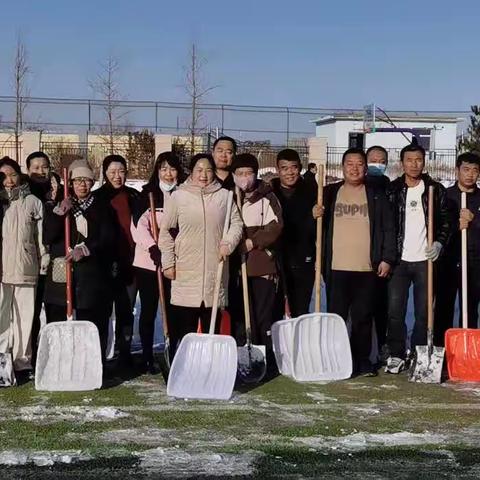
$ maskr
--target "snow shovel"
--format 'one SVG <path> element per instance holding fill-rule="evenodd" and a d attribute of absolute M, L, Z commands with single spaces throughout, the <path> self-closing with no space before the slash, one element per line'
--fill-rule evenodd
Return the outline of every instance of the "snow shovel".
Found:
<path fill-rule="evenodd" d="M 10 387 L 16 385 L 16 379 L 13 366 L 12 354 L 10 352 L 6 353 L 0 353 L 0 387 Z"/>
<path fill-rule="evenodd" d="M 409 380 L 411 381 L 425 383 L 440 383 L 445 350 L 443 347 L 435 347 L 433 344 L 433 329 L 434 325 L 433 304 L 433 261 L 429 259 L 427 263 L 427 316 L 428 320 L 427 329 L 427 345 L 420 346 L 416 346 L 416 355 L 414 367 Z M 428 198 L 428 231 L 427 239 L 428 247 L 431 247 L 433 243 L 434 215 L 434 187 L 429 185 Z"/>
<path fill-rule="evenodd" d="M 468 305 L 467 250 L 467 238 L 468 232 L 466 228 L 461 231 L 461 241 L 462 305 L 462 328 L 455 328 L 448 329 L 445 335 L 445 344 L 448 374 L 450 380 L 457 381 L 476 382 L 480 382 L 480 330 L 468 328 Z M 461 209 L 467 208 L 466 203 L 466 192 L 461 192 Z"/>
<path fill-rule="evenodd" d="M 245 321 L 246 337 L 246 342 L 245 346 L 237 348 L 238 362 L 238 376 L 241 381 L 245 383 L 257 383 L 262 380 L 266 373 L 266 349 L 265 345 L 253 345 L 252 341 L 249 294 L 247 273 L 246 254 L 241 254 L 241 272 Z M 236 188 L 237 204 L 238 208 L 241 214 L 242 210 L 241 193 L 239 187 Z"/>
<path fill-rule="evenodd" d="M 352 371 L 352 359 L 348 331 L 344 320 L 336 314 L 320 314 L 321 296 L 321 266 L 322 244 L 322 217 L 318 217 L 317 221 L 316 244 L 315 299 L 315 313 L 300 316 L 294 326 L 293 339 L 292 376 L 296 381 L 303 382 L 346 379 L 351 377 Z M 319 165 L 318 193 L 317 204 L 323 206 L 323 166 Z"/>
<path fill-rule="evenodd" d="M 293 338 L 294 326 L 297 320 L 297 318 L 292 319 L 287 296 L 285 292 L 285 308 L 284 319 L 274 322 L 271 328 L 272 344 L 278 369 L 281 375 L 290 376 L 292 375 L 292 360 Z"/>
<path fill-rule="evenodd" d="M 163 355 L 165 364 L 167 371 L 170 369 L 170 346 L 167 317 L 166 302 L 163 279 L 163 275 L 160 268 L 156 268 L 159 292 L 159 297 L 162 319 L 164 339 L 164 344 Z M 151 223 L 153 235 L 156 245 L 158 245 L 159 230 L 156 219 L 156 211 L 153 193 L 150 191 L 149 196 Z"/>
<path fill-rule="evenodd" d="M 66 272 L 66 293 L 67 321 L 49 323 L 42 328 L 38 347 L 35 380 L 35 390 L 60 391 L 85 391 L 101 388 L 103 371 L 100 341 L 97 327 L 91 321 L 73 321 L 72 267 L 71 269 L 71 260 L 65 262 Z M 70 226 L 69 215 L 65 214 L 65 254 L 68 255 L 70 247 Z M 64 196 L 68 198 L 68 179 L 67 170 L 64 168 Z"/>
<path fill-rule="evenodd" d="M 188 333 L 182 340 L 172 363 L 167 385 L 167 395 L 179 398 L 206 399 L 228 400 L 232 394 L 237 372 L 237 346 L 233 337 L 229 336 L 214 334 L 216 325 L 219 295 L 223 272 L 224 261 L 220 260 L 217 270 L 209 334 Z M 228 192 L 227 211 L 223 231 L 224 238 L 228 230 L 233 198 L 233 192 Z"/>

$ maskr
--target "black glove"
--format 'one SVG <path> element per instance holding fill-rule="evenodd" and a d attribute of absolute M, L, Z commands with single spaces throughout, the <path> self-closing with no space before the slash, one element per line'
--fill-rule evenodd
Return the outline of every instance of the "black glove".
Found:
<path fill-rule="evenodd" d="M 151 258 L 155 265 L 155 266 L 160 267 L 161 265 L 161 253 L 157 245 L 152 245 L 149 249 L 150 258 Z"/>

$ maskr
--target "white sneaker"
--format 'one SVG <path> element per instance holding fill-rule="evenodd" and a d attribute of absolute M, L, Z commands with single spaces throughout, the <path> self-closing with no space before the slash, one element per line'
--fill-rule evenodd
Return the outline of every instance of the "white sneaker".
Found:
<path fill-rule="evenodd" d="M 405 370 L 405 361 L 398 357 L 394 357 L 390 356 L 387 360 L 387 363 L 385 368 L 385 372 L 388 373 L 394 374 L 398 374 L 402 371 Z"/>

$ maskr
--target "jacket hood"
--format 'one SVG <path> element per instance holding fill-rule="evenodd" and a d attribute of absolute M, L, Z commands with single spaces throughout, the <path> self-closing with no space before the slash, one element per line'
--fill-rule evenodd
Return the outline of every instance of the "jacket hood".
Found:
<path fill-rule="evenodd" d="M 189 177 L 185 182 L 178 187 L 179 190 L 185 190 L 196 195 L 202 195 L 211 194 L 223 188 L 219 182 L 216 178 L 210 184 L 205 187 L 202 187 L 194 185 Z"/>
<path fill-rule="evenodd" d="M 267 196 L 268 194 L 273 193 L 273 189 L 271 185 L 267 183 L 262 180 L 258 180 L 256 187 L 252 194 L 245 200 L 252 204 L 253 204 L 259 201 L 263 198 Z"/>

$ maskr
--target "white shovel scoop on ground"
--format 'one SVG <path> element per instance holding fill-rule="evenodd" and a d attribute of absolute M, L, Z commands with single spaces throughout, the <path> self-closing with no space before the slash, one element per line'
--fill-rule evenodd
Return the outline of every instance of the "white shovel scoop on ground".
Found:
<path fill-rule="evenodd" d="M 180 398 L 228 400 L 232 394 L 237 372 L 237 345 L 232 336 L 214 334 L 217 316 L 219 293 L 222 280 L 224 262 L 222 259 L 218 264 L 209 334 L 188 333 L 181 341 L 172 363 L 167 385 L 167 395 Z M 224 238 L 228 230 L 233 198 L 233 192 L 229 192 L 227 203 L 227 210 L 223 232 Z"/>

